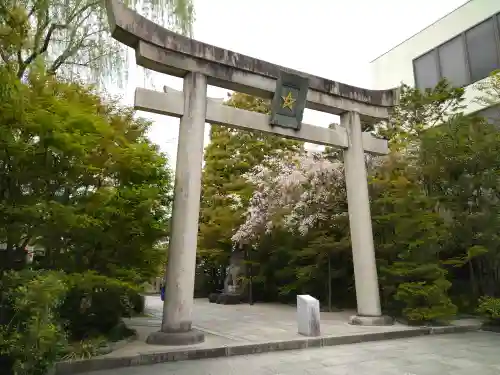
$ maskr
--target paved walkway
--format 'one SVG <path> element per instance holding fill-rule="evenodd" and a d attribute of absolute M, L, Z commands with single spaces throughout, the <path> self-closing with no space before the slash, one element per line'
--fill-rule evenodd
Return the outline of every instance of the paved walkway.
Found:
<path fill-rule="evenodd" d="M 248 375 L 401 375 L 500 375 L 500 334 L 485 332 L 470 333 L 433 336 L 329 347 L 299 351 L 276 352 L 257 355 L 175 362 L 148 366 L 143 366 L 88 373 L 88 375 Z"/>
<path fill-rule="evenodd" d="M 135 318 L 126 320 L 127 325 L 137 331 L 140 338 L 110 353 L 108 357 L 120 357 L 154 353 L 163 350 L 172 351 L 190 349 L 209 349 L 224 346 L 286 341 L 306 338 L 297 332 L 296 311 L 295 307 L 274 303 L 258 303 L 254 305 L 243 304 L 237 305 L 221 305 L 213 303 L 209 303 L 207 299 L 195 299 L 193 314 L 193 327 L 205 332 L 205 343 L 188 346 L 179 346 L 161 347 L 149 345 L 145 343 L 147 335 L 160 329 L 163 304 L 158 296 L 146 296 L 146 313 L 152 316 L 148 318 Z M 388 332 L 412 330 L 416 328 L 398 324 L 390 326 L 355 326 L 348 324 L 349 318 L 356 311 L 344 311 L 340 312 L 321 312 L 321 336 L 326 337 L 341 337 Z"/>
<path fill-rule="evenodd" d="M 307 338 L 297 333 L 296 308 L 280 304 L 226 305 L 211 304 L 205 299 L 196 299 L 193 314 L 193 326 L 205 332 L 205 342 L 196 345 L 164 347 L 146 344 L 145 340 L 150 333 L 159 330 L 161 323 L 162 303 L 158 297 L 148 297 L 146 301 L 147 311 L 151 316 L 147 318 L 133 318 L 126 323 L 139 333 L 138 339 L 115 348 L 111 353 L 88 360 L 57 363 L 55 375 L 70 375 L 96 370 L 116 368 L 123 375 L 171 373 L 187 374 L 231 374 L 246 375 L 250 369 L 253 375 L 290 374 L 307 374 L 309 370 L 314 368 L 320 373 L 328 373 L 330 364 L 339 370 L 338 374 L 351 374 L 346 369 L 362 370 L 371 368 L 369 361 L 374 360 L 381 369 L 398 369 L 390 363 L 410 368 L 403 373 L 413 374 L 411 368 L 418 364 L 412 357 L 411 341 L 398 341 L 393 339 L 415 337 L 430 333 L 463 332 L 478 329 L 478 321 L 463 320 L 455 322 L 455 327 L 422 328 L 410 327 L 399 324 L 382 327 L 354 326 L 347 323 L 354 311 L 330 313 L 321 312 L 321 338 Z M 370 342 L 390 339 L 394 340 L 362 346 L 353 343 Z M 428 338 L 439 346 L 449 338 Z M 257 355 L 254 360 L 245 355 L 275 351 L 267 356 Z M 291 350 L 309 348 L 305 352 L 275 352 L 277 350 Z M 145 365 L 165 362 L 165 367 L 150 367 Z M 417 344 L 424 350 L 428 350 L 427 344 Z M 434 356 L 436 367 L 443 365 Z M 144 365 L 130 370 L 123 367 Z M 421 354 L 427 359 L 432 351 Z M 205 358 L 202 360 L 183 361 L 183 360 Z M 318 351 L 318 347 L 330 347 Z M 207 358 L 219 358 L 211 362 Z M 456 348 L 450 353 L 459 353 Z M 458 335 L 445 335 L 453 338 Z M 494 335 L 481 337 L 498 337 Z M 352 344 L 332 347 L 341 344 Z"/>
<path fill-rule="evenodd" d="M 236 305 L 221 305 L 210 303 L 205 299 L 196 299 L 193 312 L 193 327 L 205 332 L 205 341 L 197 345 L 160 347 L 146 344 L 147 335 L 160 329 L 163 303 L 158 296 L 146 296 L 146 312 L 152 317 L 146 318 L 134 318 L 125 322 L 139 334 L 138 340 L 129 343 L 113 351 L 104 357 L 118 358 L 169 351 L 170 352 L 183 351 L 187 349 L 204 349 L 209 350 L 214 348 L 239 345 L 302 340 L 306 338 L 297 332 L 296 313 L 296 307 L 273 303 L 261 303 L 253 305 L 244 304 Z M 391 326 L 355 326 L 348 324 L 349 317 L 356 313 L 352 311 L 342 311 L 344 312 L 321 313 L 321 336 L 339 338 L 363 336 L 367 334 L 380 334 L 413 330 L 418 329 L 400 324 L 395 324 Z M 457 325 L 470 324 L 470 320 L 460 320 Z"/>
<path fill-rule="evenodd" d="M 220 305 L 213 303 L 209 303 L 207 299 L 196 299 L 193 311 L 193 323 L 194 327 L 203 331 L 210 336 L 217 336 L 236 343 L 277 341 L 304 338 L 297 333 L 296 308 L 291 306 L 274 303 L 258 303 L 254 305 L 243 304 L 237 305 Z M 355 326 L 348 324 L 349 318 L 356 311 L 344 311 L 340 312 L 321 312 L 321 335 L 326 336 L 340 336 L 382 332 L 408 330 L 413 328 L 399 324 L 383 327 Z M 154 317 L 147 319 L 141 318 L 128 321 L 134 328 L 148 326 L 158 329 L 161 323 L 162 309 L 162 303 L 159 297 L 149 295 L 146 299 L 146 312 Z"/>

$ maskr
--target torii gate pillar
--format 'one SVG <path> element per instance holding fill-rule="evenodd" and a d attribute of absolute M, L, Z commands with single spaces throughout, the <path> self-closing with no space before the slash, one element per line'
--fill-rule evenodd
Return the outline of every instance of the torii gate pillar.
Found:
<path fill-rule="evenodd" d="M 204 333 L 192 328 L 192 317 L 198 226 L 200 202 L 205 120 L 206 116 L 207 94 L 207 78 L 201 73 L 188 73 L 184 80 L 184 108 L 180 123 L 177 154 L 170 240 L 167 266 L 165 298 L 161 331 L 152 333 L 146 341 L 151 344 L 168 345 L 182 345 L 199 343 L 204 340 Z"/>
<path fill-rule="evenodd" d="M 366 167 L 363 146 L 362 129 L 359 112 L 352 111 L 341 115 L 341 125 L 347 129 L 348 146 L 344 151 L 344 165 L 347 195 L 349 221 L 353 258 L 357 307 L 358 314 L 351 318 L 351 324 L 366 325 L 384 325 L 392 323 L 392 319 L 382 315 L 381 310 L 372 225 L 371 219 Z"/>

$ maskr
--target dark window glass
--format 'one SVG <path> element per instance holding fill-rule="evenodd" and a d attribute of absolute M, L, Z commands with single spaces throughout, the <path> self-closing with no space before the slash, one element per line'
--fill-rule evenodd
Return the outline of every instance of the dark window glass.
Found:
<path fill-rule="evenodd" d="M 486 77 L 494 70 L 499 68 L 498 55 L 494 29 L 495 30 L 493 19 L 489 19 L 466 32 L 466 42 L 472 83 L 480 80 Z"/>
<path fill-rule="evenodd" d="M 468 72 L 466 64 L 466 58 L 463 38 L 459 36 L 447 42 L 439 47 L 439 59 L 441 72 L 441 76 L 449 81 L 454 87 L 461 87 L 467 85 L 469 82 Z"/>
<path fill-rule="evenodd" d="M 439 80 L 439 77 L 437 69 L 436 51 L 434 50 L 414 60 L 414 64 L 416 85 L 420 89 L 431 88 L 435 87 Z"/>

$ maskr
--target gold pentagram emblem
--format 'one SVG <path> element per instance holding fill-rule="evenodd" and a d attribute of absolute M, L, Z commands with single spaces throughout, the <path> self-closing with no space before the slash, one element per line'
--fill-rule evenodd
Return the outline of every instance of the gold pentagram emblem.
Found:
<path fill-rule="evenodd" d="M 282 108 L 287 108 L 291 111 L 293 111 L 293 106 L 296 101 L 297 100 L 293 98 L 291 91 L 290 90 L 286 96 L 282 96 L 283 103 Z"/>

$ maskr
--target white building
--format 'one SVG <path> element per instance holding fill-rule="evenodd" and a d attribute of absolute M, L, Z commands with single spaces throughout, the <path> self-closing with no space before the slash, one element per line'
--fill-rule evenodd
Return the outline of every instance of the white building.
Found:
<path fill-rule="evenodd" d="M 442 78 L 446 78 L 456 87 L 466 87 L 467 113 L 479 112 L 486 117 L 500 116 L 500 111 L 498 107 L 485 108 L 472 100 L 478 95 L 473 85 L 486 78 L 493 70 L 500 69 L 500 0 L 471 0 L 371 62 L 374 89 L 384 89 L 398 86 L 402 83 L 420 88 L 433 87 Z"/>

